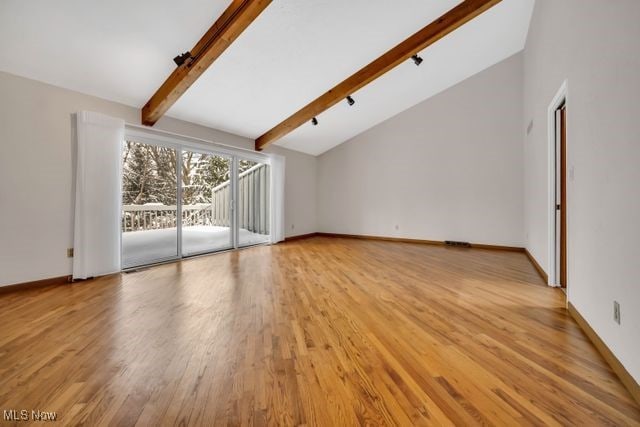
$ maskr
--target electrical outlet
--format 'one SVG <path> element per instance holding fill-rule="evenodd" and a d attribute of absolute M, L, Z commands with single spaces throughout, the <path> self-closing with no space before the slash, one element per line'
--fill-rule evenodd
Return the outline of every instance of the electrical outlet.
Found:
<path fill-rule="evenodd" d="M 295 229 L 295 225 L 293 224 L 291 224 L 291 228 L 292 230 Z"/>
<path fill-rule="evenodd" d="M 395 230 L 399 230 L 399 225 L 396 224 L 395 226 Z"/>
<path fill-rule="evenodd" d="M 72 248 L 68 248 L 67 251 L 67 257 L 69 258 L 73 258 L 74 254 L 74 249 Z"/>
<path fill-rule="evenodd" d="M 613 313 L 614 317 L 614 321 L 619 324 L 621 324 L 621 317 L 620 304 L 616 301 L 614 301 L 614 309 Z"/>

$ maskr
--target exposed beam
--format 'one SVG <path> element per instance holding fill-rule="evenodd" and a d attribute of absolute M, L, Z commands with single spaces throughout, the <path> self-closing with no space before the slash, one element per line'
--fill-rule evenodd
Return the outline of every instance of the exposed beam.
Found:
<path fill-rule="evenodd" d="M 292 115 L 258 138 L 255 142 L 255 150 L 261 150 L 294 130 L 300 126 L 373 81 L 400 64 L 482 13 L 500 2 L 502 0 L 466 0 L 443 15 L 346 79 Z"/>
<path fill-rule="evenodd" d="M 177 100 L 258 16 L 273 0 L 233 0 L 231 4 L 191 50 L 190 55 L 183 64 L 177 67 L 142 109 L 142 124 L 153 126 Z"/>

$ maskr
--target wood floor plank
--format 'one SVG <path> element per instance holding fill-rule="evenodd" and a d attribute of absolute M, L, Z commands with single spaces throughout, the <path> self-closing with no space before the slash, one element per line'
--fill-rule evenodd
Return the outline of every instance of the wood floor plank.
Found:
<path fill-rule="evenodd" d="M 66 285 L 0 294 L 0 409 L 56 411 L 63 425 L 201 425 L 284 426 L 396 425 L 640 425 L 640 409 L 566 311 L 564 293 L 545 286 L 523 253 L 325 237 L 312 238 L 192 259 L 135 272 Z"/>

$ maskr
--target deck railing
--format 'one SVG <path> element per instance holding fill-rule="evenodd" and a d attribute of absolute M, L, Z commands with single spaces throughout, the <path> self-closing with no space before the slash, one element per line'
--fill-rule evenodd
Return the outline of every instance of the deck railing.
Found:
<path fill-rule="evenodd" d="M 143 205 L 123 205 L 122 226 L 123 232 L 152 230 L 170 228 L 176 227 L 177 205 L 148 204 Z M 182 222 L 184 226 L 205 225 L 213 225 L 211 204 L 182 205 Z"/>
<path fill-rule="evenodd" d="M 238 213 L 239 227 L 260 234 L 269 234 L 270 225 L 269 202 L 270 195 L 269 190 L 270 179 L 268 165 L 259 164 L 238 175 Z M 230 212 L 231 196 L 229 180 L 212 189 L 212 202 L 188 205 L 182 205 L 182 226 L 194 226 L 198 225 L 231 227 Z M 143 205 L 122 205 L 122 228 L 123 232 L 152 230 L 177 227 L 177 205 L 147 204 Z"/>
<path fill-rule="evenodd" d="M 270 224 L 270 202 L 270 178 L 268 164 L 259 164 L 239 174 L 238 183 L 238 215 L 239 227 L 260 234 L 269 234 Z M 229 216 L 230 186 L 230 182 L 228 181 L 214 188 L 213 193 L 214 218 L 213 225 L 221 225 L 216 222 L 222 221 L 225 226 L 229 226 Z"/>

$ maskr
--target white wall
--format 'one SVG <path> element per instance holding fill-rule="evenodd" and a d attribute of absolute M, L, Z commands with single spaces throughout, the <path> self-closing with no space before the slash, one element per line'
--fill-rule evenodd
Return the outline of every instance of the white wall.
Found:
<path fill-rule="evenodd" d="M 533 130 L 525 140 L 525 226 L 527 247 L 545 270 L 549 268 L 547 200 L 548 170 L 547 107 L 564 79 L 568 79 L 569 92 L 567 112 L 568 166 L 574 169 L 574 179 L 568 181 L 567 201 L 568 211 L 568 298 L 619 359 L 635 379 L 640 381 L 640 252 L 640 68 L 640 2 L 633 0 L 604 1 L 600 0 L 537 0 L 524 57 L 525 92 L 524 123 L 534 122 Z M 613 300 L 621 302 L 622 323 L 619 327 L 613 320 Z"/>
<path fill-rule="evenodd" d="M 122 118 L 129 123 L 139 124 L 139 109 L 4 73 L 0 73 L 0 286 L 66 275 L 71 273 L 71 260 L 66 257 L 66 249 L 73 246 L 72 215 L 73 210 L 72 181 L 71 115 L 80 110 L 95 111 Z M 285 211 L 286 236 L 291 236 L 316 231 L 315 202 L 316 157 L 275 147 L 269 150 L 286 156 Z M 165 117 L 155 126 L 160 129 L 242 148 L 253 148 L 251 140 L 209 128 Z"/>
<path fill-rule="evenodd" d="M 456 240 L 499 245 L 523 246 L 522 103 L 522 56 L 518 54 L 407 110 L 320 156 L 318 163 L 318 217 L 319 231 L 341 233 L 401 237 L 432 240 Z"/>

